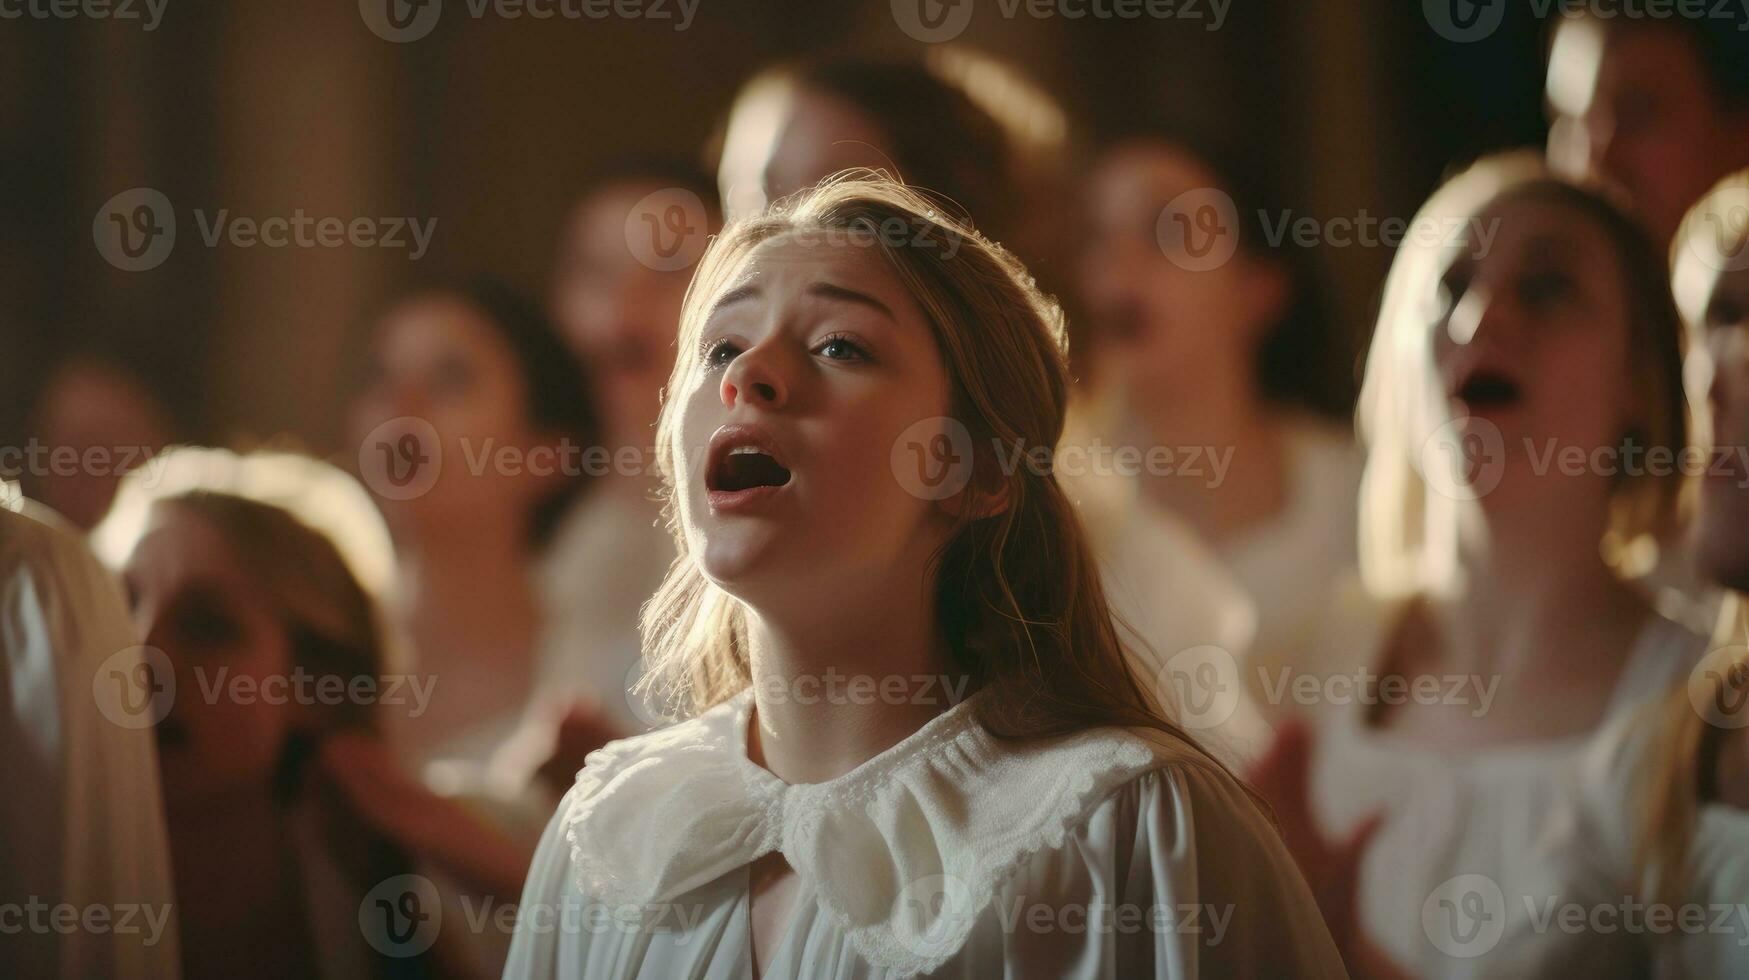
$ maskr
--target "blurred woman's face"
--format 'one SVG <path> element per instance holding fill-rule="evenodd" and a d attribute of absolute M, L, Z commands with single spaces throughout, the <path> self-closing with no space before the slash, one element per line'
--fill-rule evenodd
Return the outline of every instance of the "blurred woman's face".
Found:
<path fill-rule="evenodd" d="M 1703 572 L 1731 588 L 1749 592 L 1749 470 L 1743 459 L 1749 452 L 1749 268 L 1721 272 L 1714 278 L 1701 321 L 1703 343 L 1692 348 L 1690 356 L 1702 370 L 1695 374 L 1705 380 L 1704 395 L 1710 414 L 1714 455 L 1701 482 L 1701 504 L 1694 532 L 1697 557 Z"/>
<path fill-rule="evenodd" d="M 1212 374 L 1254 373 L 1256 350 L 1284 305 L 1286 288 L 1278 269 L 1258 261 L 1242 247 L 1212 264 L 1182 250 L 1187 247 L 1207 255 L 1206 248 L 1232 248 L 1240 229 L 1232 226 L 1231 203 L 1202 164 L 1164 144 L 1136 142 L 1110 152 L 1095 169 L 1087 198 L 1088 240 L 1079 273 L 1080 287 L 1092 318 L 1097 377 L 1130 382 L 1135 389 L 1192 396 Z M 1182 239 L 1161 230 L 1180 217 L 1193 224 Z M 1213 202 L 1227 201 L 1224 215 Z"/>
<path fill-rule="evenodd" d="M 732 216 L 758 211 L 772 202 L 814 185 L 824 178 L 848 168 L 867 168 L 894 172 L 898 166 L 887 135 L 873 119 L 842 98 L 804 88 L 792 88 L 743 106 L 732 121 L 718 177 Z"/>
<path fill-rule="evenodd" d="M 455 297 L 432 295 L 411 299 L 394 309 L 377 325 L 367 381 L 351 407 L 350 427 L 367 483 L 380 499 L 392 526 L 436 528 L 506 509 L 524 513 L 538 497 L 540 477 L 530 472 L 531 464 L 543 462 L 529 451 L 542 443 L 529 418 L 527 386 L 512 349 L 479 310 Z M 399 474 L 396 487 L 384 487 L 384 471 Z"/>
<path fill-rule="evenodd" d="M 627 243 L 627 224 L 642 199 L 664 188 L 655 183 L 622 183 L 604 187 L 581 202 L 569 221 L 555 274 L 552 301 L 558 327 L 589 373 L 610 439 L 637 439 L 640 447 L 652 444 L 662 388 L 674 366 L 675 343 L 681 307 L 691 276 L 691 262 L 681 269 L 659 270 L 639 260 Z M 681 246 L 701 253 L 706 235 L 689 235 Z"/>
<path fill-rule="evenodd" d="M 1629 307 L 1621 258 L 1604 229 L 1567 205 L 1518 200 L 1494 204 L 1464 224 L 1465 233 L 1448 248 L 1448 260 L 1438 281 L 1429 285 L 1428 308 L 1435 384 L 1451 419 L 1457 421 L 1459 445 L 1500 446 L 1500 490 L 1483 497 L 1483 502 L 1520 499 L 1522 494 L 1571 494 L 1573 481 L 1556 463 L 1576 447 L 1586 455 L 1582 473 L 1609 479 L 1590 464 L 1595 449 L 1619 446 L 1641 411 L 1628 375 L 1631 370 L 1656 370 L 1654 365 L 1629 365 Z"/>
<path fill-rule="evenodd" d="M 217 528 L 188 507 L 171 502 L 154 504 L 145 532 L 128 559 L 123 574 L 136 627 L 146 644 L 163 652 L 175 671 L 174 700 L 166 716 L 156 727 L 164 792 L 170 810 L 222 799 L 232 793 L 270 787 L 287 740 L 300 711 L 285 680 L 291 677 L 293 662 L 286 629 L 266 597 L 243 568 Z"/>

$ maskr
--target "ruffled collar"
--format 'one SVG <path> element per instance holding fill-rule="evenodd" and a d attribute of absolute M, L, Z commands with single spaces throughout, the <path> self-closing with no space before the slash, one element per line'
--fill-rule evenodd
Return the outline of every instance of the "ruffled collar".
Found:
<path fill-rule="evenodd" d="M 745 745 L 753 701 L 750 689 L 694 718 L 666 729 L 610 744 L 589 756 L 561 818 L 579 888 L 592 902 L 629 911 L 661 906 L 777 850 L 812 889 L 819 905 L 871 963 L 902 975 L 933 970 L 957 952 L 1002 882 L 1036 851 L 1059 847 L 1090 810 L 1120 785 L 1173 761 L 1198 761 L 1194 750 L 1115 729 L 1096 729 L 1057 739 L 1016 744 L 997 740 L 976 721 L 974 696 L 952 707 L 900 742 L 840 778 L 813 784 L 786 784 L 749 759 Z"/>

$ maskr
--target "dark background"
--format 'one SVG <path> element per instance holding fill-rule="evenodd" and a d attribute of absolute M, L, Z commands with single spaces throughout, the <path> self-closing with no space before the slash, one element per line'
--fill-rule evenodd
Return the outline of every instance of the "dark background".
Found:
<path fill-rule="evenodd" d="M 0 198 L 0 426 L 16 425 L 34 381 L 57 350 L 92 347 L 130 362 L 169 402 L 191 439 L 252 441 L 283 433 L 330 451 L 367 316 L 396 289 L 428 278 L 489 272 L 541 296 L 560 220 L 591 165 L 630 154 L 669 153 L 698 159 L 742 80 L 773 59 L 804 53 L 916 53 L 924 47 L 898 28 L 888 0 L 702 0 L 687 31 L 670 21 L 470 18 L 464 0 L 448 0 L 436 29 L 417 42 L 389 43 L 367 29 L 357 0 L 168 0 L 161 23 L 23 18 L 0 20 L 0 177 L 12 192 Z M 1234 0 L 1220 29 L 1201 21 L 1004 18 L 997 0 L 976 0 L 971 26 L 955 43 L 1005 58 L 1062 101 L 1080 161 L 1093 134 L 1140 115 L 1174 118 L 1224 132 L 1273 170 L 1301 212 L 1322 218 L 1368 214 L 1408 218 L 1445 171 L 1487 150 L 1542 143 L 1543 28 L 1526 5 L 1512 4 L 1500 29 L 1470 44 L 1446 40 L 1431 28 L 1419 0 Z M 437 218 L 431 250 L 416 263 L 402 249 L 204 247 L 191 215 L 195 208 L 257 218 L 285 215 Z M 112 194 L 142 185 L 164 191 L 178 210 L 178 246 L 162 266 L 135 274 L 112 268 L 93 246 L 92 219 Z M 1350 338 L 1364 338 L 1390 250 L 1357 246 L 1318 251 Z"/>

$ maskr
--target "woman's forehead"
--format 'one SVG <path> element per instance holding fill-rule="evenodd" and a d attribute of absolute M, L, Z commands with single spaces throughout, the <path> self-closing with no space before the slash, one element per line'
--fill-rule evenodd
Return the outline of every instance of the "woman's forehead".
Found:
<path fill-rule="evenodd" d="M 774 236 L 749 249 L 710 297 L 707 312 L 716 308 L 728 295 L 752 289 L 768 300 L 799 295 L 818 283 L 828 283 L 872 295 L 898 314 L 907 311 L 922 315 L 887 258 L 876 245 L 848 233 L 793 231 Z"/>

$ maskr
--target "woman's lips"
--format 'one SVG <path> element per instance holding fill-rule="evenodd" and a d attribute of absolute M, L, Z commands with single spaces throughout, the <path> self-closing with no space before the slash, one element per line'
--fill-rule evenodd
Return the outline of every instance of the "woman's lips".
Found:
<path fill-rule="evenodd" d="M 1478 369 L 1470 374 L 1456 389 L 1452 396 L 1453 400 L 1471 416 L 1488 416 L 1502 414 L 1518 407 L 1522 401 L 1522 390 L 1517 381 L 1501 372 L 1485 369 Z"/>
<path fill-rule="evenodd" d="M 793 473 L 785 464 L 785 456 L 767 431 L 757 425 L 738 423 L 722 426 L 711 438 L 705 474 L 707 500 L 713 513 L 736 513 L 757 508 L 784 491 L 793 481 Z"/>
<path fill-rule="evenodd" d="M 745 513 L 760 509 L 772 499 L 786 490 L 788 485 L 762 485 L 736 491 L 720 490 L 711 490 L 707 492 L 707 501 L 712 513 L 723 514 Z"/>

